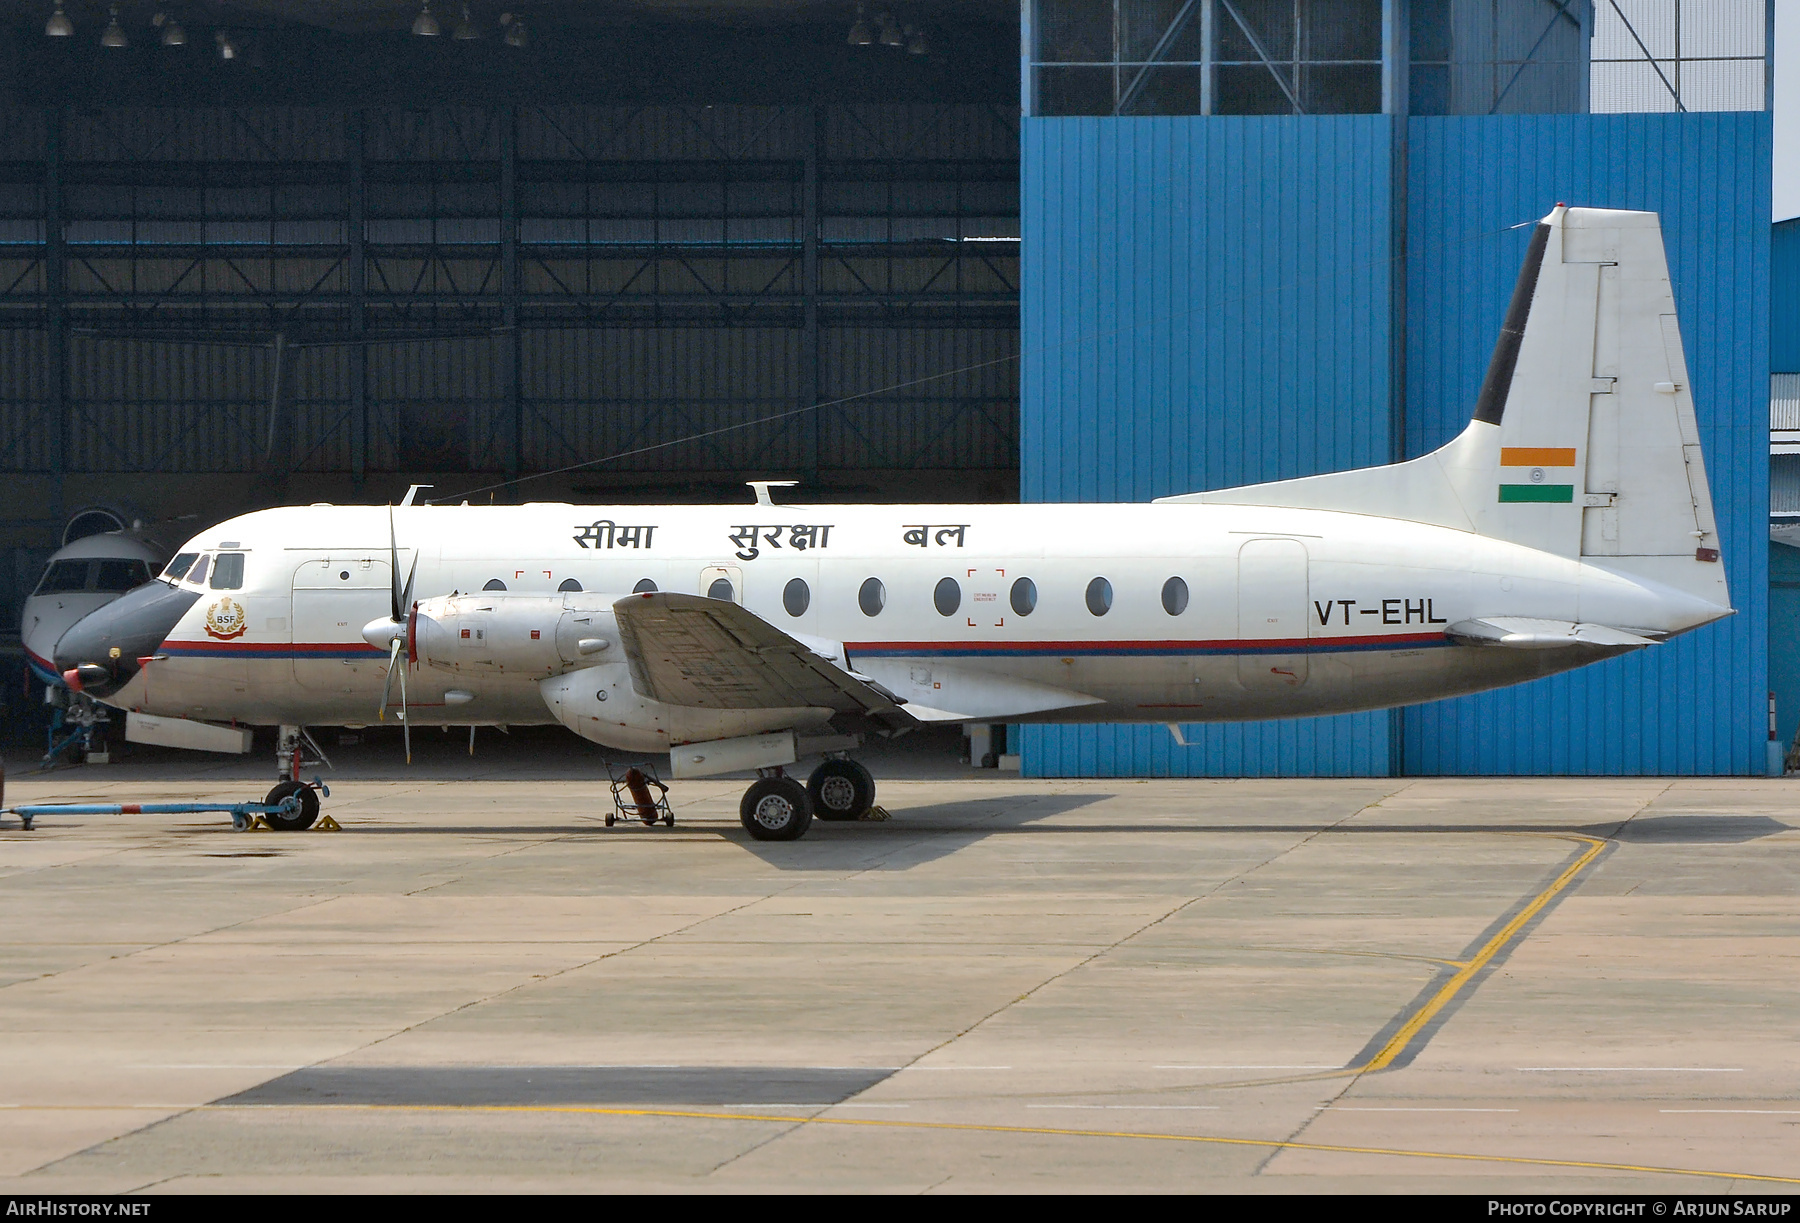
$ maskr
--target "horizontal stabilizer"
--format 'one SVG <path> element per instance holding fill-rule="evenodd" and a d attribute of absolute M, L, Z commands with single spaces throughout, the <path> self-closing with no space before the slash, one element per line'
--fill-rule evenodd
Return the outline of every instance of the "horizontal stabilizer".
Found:
<path fill-rule="evenodd" d="M 1635 648 L 1658 644 L 1656 639 L 1600 624 L 1529 618 L 1496 617 L 1460 621 L 1450 626 L 1446 635 L 1462 644 L 1499 646 L 1516 649 L 1552 649 L 1578 645 Z"/>

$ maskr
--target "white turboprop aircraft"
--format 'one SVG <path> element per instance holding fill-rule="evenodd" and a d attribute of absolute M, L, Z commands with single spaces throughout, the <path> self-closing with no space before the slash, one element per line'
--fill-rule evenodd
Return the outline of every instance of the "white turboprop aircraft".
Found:
<path fill-rule="evenodd" d="M 1558 207 L 1536 227 L 1470 425 L 1439 451 L 1405 463 L 1126 505 L 778 505 L 760 485 L 755 506 L 421 506 L 280 508 L 236 517 L 193 538 L 160 578 L 82 621 L 57 644 L 55 664 L 104 701 L 158 719 L 281 725 L 282 795 L 296 787 L 302 725 L 362 725 L 396 703 L 405 725 L 561 723 L 583 737 L 626 752 L 669 752 L 676 778 L 758 770 L 740 806 L 744 826 L 758 839 L 799 838 L 813 818 L 855 818 L 874 800 L 870 774 L 848 757 L 864 736 L 931 721 L 1180 723 L 1307 716 L 1395 706 L 1514 684 L 1642 648 L 1731 614 L 1657 215 Z M 804 787 L 783 769 L 823 754 Z M 317 800 L 288 823 L 310 824 Z"/>

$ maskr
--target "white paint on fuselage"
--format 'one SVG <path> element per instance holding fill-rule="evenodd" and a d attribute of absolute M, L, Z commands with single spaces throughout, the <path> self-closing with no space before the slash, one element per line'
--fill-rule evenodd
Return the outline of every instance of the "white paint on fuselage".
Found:
<path fill-rule="evenodd" d="M 420 506 L 393 510 L 403 575 L 416 561 L 415 598 L 479 590 L 496 578 L 512 593 L 552 594 L 569 578 L 588 591 L 624 595 L 646 577 L 662 590 L 700 594 L 726 576 L 743 604 L 778 628 L 846 644 L 851 664 L 914 703 L 941 709 L 946 689 L 980 690 L 970 678 L 996 674 L 1081 694 L 1093 702 L 1062 710 L 949 709 L 972 720 L 1192 722 L 1309 715 L 1384 707 L 1499 686 L 1581 665 L 1614 652 L 1585 646 L 1534 652 L 1449 645 L 1443 629 L 1464 618 L 1502 616 L 1591 621 L 1661 636 L 1688 630 L 1729 611 L 1587 563 L 1444 527 L 1332 511 L 1208 504 L 846 506 L 587 506 L 534 504 L 514 507 Z M 315 506 L 264 510 L 211 527 L 181 550 L 218 553 L 220 541 L 236 541 L 248 557 L 242 590 L 207 590 L 170 635 L 163 653 L 108 702 L 163 715 L 254 723 L 360 724 L 375 720 L 386 660 L 359 635 L 389 604 L 389 508 Z M 419 665 L 408 674 L 414 724 L 529 723 L 554 720 L 531 678 L 453 676 Z M 1305 550 L 1304 567 L 1240 592 L 1240 552 L 1254 540 L 1291 540 Z M 229 638 L 208 629 L 207 616 L 226 597 L 243 607 L 245 631 Z M 873 618 L 859 609 L 859 589 L 871 576 L 884 584 L 884 608 Z M 1185 581 L 1190 597 L 1181 615 L 1165 613 L 1161 591 L 1172 576 Z M 1011 587 L 1021 577 L 1036 583 L 1036 608 L 1022 617 L 1011 608 Z M 1084 595 L 1096 576 L 1111 583 L 1111 610 L 1091 615 Z M 808 606 L 797 618 L 784 610 L 783 589 L 795 578 L 808 584 Z M 934 608 L 934 588 L 947 577 L 959 585 L 958 608 L 947 617 Z M 1276 624 L 1277 639 L 1240 620 L 1240 593 L 1246 614 Z M 308 607 L 296 609 L 296 575 L 306 573 Z M 446 705 L 451 687 L 474 693 L 469 703 Z"/>

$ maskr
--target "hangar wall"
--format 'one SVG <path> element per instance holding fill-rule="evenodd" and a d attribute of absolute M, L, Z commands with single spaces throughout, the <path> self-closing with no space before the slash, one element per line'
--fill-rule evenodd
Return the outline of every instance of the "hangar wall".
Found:
<path fill-rule="evenodd" d="M 1023 766 L 1029 775 L 1331 775 L 1401 773 L 1745 773 L 1762 771 L 1767 661 L 1766 400 L 1768 362 L 1770 117 L 1764 112 L 1702 114 L 1104 118 L 1026 118 L 1023 129 L 1021 482 L 1025 499 L 1133 499 L 1387 461 L 1396 439 L 1410 455 L 1438 445 L 1467 421 L 1529 232 L 1507 229 L 1563 201 L 1661 211 L 1737 616 L 1662 648 L 1516 689 L 1391 713 L 1295 722 L 1185 728 L 1185 749 L 1163 727 L 1023 728 Z M 1391 328 L 1404 336 L 1404 360 L 1390 356 Z M 1392 175 L 1394 149 L 1408 158 L 1404 175 Z"/>
<path fill-rule="evenodd" d="M 1793 444 L 1800 431 L 1800 298 L 1800 218 L 1790 218 L 1774 224 L 1771 235 L 1769 468 L 1770 472 L 1770 526 L 1789 526 L 1800 517 L 1800 457 Z M 1770 572 L 1768 637 L 1770 688 L 1777 696 L 1778 740 L 1791 747 L 1800 736 L 1800 548 L 1771 540 L 1768 547 Z"/>
<path fill-rule="evenodd" d="M 1405 768 L 1410 773 L 1744 774 L 1764 771 L 1767 691 L 1767 413 L 1771 117 L 1766 113 L 1548 115 L 1411 119 L 1408 453 L 1422 453 L 1449 439 L 1467 420 L 1524 250 L 1523 229 L 1481 243 L 1466 240 L 1542 213 L 1556 200 L 1660 212 L 1735 616 L 1656 648 L 1518 688 L 1416 707 L 1404 715 Z"/>
<path fill-rule="evenodd" d="M 1383 116 L 1276 117 L 1028 118 L 1022 138 L 1022 349 L 1021 488 L 1023 500 L 1127 501 L 1386 462 L 1393 446 L 1389 412 L 1391 125 Z M 1382 775 L 1390 771 L 1390 714 L 1186 728 L 1184 748 L 1162 727 L 1023 727 L 1024 766 L 1034 775 Z"/>

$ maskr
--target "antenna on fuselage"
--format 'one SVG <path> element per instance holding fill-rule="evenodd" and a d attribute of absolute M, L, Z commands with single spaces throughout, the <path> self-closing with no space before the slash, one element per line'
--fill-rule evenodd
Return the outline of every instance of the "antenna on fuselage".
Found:
<path fill-rule="evenodd" d="M 769 489 L 775 487 L 791 487 L 799 485 L 799 481 L 793 480 L 765 480 L 763 481 L 747 481 L 748 486 L 752 489 L 755 497 L 755 504 L 762 506 L 774 506 Z"/>

